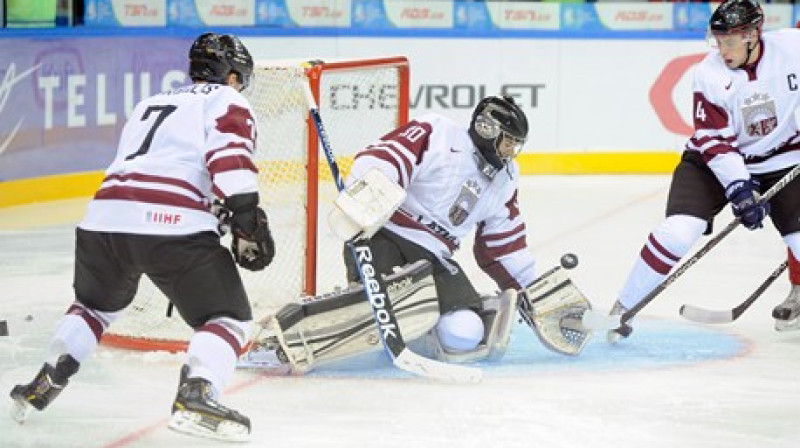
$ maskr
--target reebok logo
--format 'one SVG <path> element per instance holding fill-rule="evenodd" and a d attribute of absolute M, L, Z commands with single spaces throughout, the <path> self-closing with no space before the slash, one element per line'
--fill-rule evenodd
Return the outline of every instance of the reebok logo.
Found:
<path fill-rule="evenodd" d="M 728 84 L 725 86 L 725 90 L 729 90 L 732 85 L 732 80 L 730 80 Z"/>
<path fill-rule="evenodd" d="M 458 150 L 452 147 L 450 148 L 450 152 L 457 153 L 461 152 L 461 150 Z"/>
<path fill-rule="evenodd" d="M 391 337 L 398 338 L 398 335 L 394 332 L 397 328 L 393 318 L 386 308 L 388 297 L 384 293 L 380 291 L 380 285 L 376 277 L 377 274 L 372 264 L 372 254 L 369 247 L 364 246 L 362 247 L 355 247 L 356 256 L 360 267 L 361 276 L 364 284 L 364 289 L 377 320 L 383 339 L 386 340 Z"/>

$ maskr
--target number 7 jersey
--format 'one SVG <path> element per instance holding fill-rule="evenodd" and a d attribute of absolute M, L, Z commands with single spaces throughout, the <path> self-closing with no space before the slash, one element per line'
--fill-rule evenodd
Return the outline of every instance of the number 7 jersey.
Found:
<path fill-rule="evenodd" d="M 106 171 L 104 180 L 88 207 L 87 212 L 79 227 L 86 230 L 161 235 L 178 235 L 217 230 L 217 218 L 208 210 L 215 197 L 224 198 L 235 194 L 257 192 L 257 168 L 253 161 L 256 137 L 256 122 L 248 101 L 232 87 L 215 84 L 195 84 L 155 95 L 137 104 L 123 129 L 115 158 Z"/>

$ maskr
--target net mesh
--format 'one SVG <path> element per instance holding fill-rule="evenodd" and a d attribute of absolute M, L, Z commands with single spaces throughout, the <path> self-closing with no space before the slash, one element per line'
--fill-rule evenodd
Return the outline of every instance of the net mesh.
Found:
<path fill-rule="evenodd" d="M 315 130 L 309 125 L 307 104 L 299 83 L 311 81 L 312 90 L 318 93 L 319 111 L 343 176 L 348 172 L 354 153 L 405 121 L 407 114 L 407 64 L 404 58 L 347 61 L 318 65 L 312 70 L 287 62 L 264 62 L 256 65 L 252 86 L 244 92 L 254 110 L 258 124 L 256 162 L 259 168 L 259 190 L 262 206 L 267 213 L 276 246 L 276 257 L 270 266 L 259 272 L 240 270 L 256 319 L 276 311 L 279 307 L 308 293 L 321 293 L 346 284 L 341 241 L 327 228 L 326 219 L 337 191 L 325 159 L 317 145 Z M 105 343 L 128 348 L 180 350 L 192 335 L 192 330 L 177 316 L 165 317 L 168 301 L 145 276 L 134 301 L 122 317 L 112 325 L 104 338 Z M 306 272 L 314 272 L 315 289 L 308 284 Z M 230 237 L 223 237 L 223 244 L 230 246 Z M 310 151 L 320 151 L 318 157 Z M 314 215 L 314 204 L 319 212 Z"/>

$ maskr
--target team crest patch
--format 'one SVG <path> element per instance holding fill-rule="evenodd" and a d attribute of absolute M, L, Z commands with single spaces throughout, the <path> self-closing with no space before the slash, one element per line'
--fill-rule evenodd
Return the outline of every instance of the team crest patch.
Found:
<path fill-rule="evenodd" d="M 459 195 L 450 208 L 449 213 L 449 219 L 452 224 L 457 226 L 462 224 L 467 218 L 477 202 L 481 192 L 481 188 L 477 181 L 473 180 L 468 180 L 462 187 Z"/>
<path fill-rule="evenodd" d="M 767 135 L 777 127 L 777 115 L 775 103 L 767 93 L 755 93 L 750 97 L 745 100 L 742 109 L 742 115 L 743 121 L 747 135 L 754 137 L 762 137 Z"/>

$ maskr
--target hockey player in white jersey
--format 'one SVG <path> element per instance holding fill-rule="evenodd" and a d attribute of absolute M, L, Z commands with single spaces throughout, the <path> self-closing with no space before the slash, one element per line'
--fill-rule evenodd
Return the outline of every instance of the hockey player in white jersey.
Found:
<path fill-rule="evenodd" d="M 537 318 L 527 303 L 538 301 L 518 292 L 535 283 L 535 260 L 527 245 L 525 222 L 517 203 L 519 169 L 515 160 L 528 135 L 528 119 L 511 97 L 489 96 L 478 103 L 468 127 L 436 114 L 424 115 L 392 131 L 357 154 L 347 181 L 348 188 L 340 195 L 328 222 L 342 239 L 368 238 L 375 270 L 385 276 L 389 295 L 406 341 L 424 336 L 438 359 L 459 362 L 501 357 L 504 353 L 518 306 L 530 311 L 527 315 Z M 302 305 L 290 304 L 266 322 L 268 338 L 256 338 L 256 349 L 247 355 L 246 365 L 271 362 L 264 352 L 272 352 L 295 371 L 304 372 L 325 362 L 380 346 L 373 331 L 371 313 L 359 285 L 345 291 L 320 297 Z M 490 297 L 481 296 L 453 256 L 466 235 L 475 232 L 473 252 L 479 266 L 495 281 L 502 294 Z M 560 319 L 553 319 L 555 331 L 545 344 L 570 355 L 579 352 L 588 334 L 572 334 L 576 338 L 566 342 L 560 330 Z M 569 296 L 552 295 L 548 310 L 563 312 L 569 307 L 552 306 L 552 302 L 568 301 L 571 305 L 588 307 L 588 303 L 570 283 Z M 344 254 L 351 286 L 360 282 L 351 251 L 345 249 Z"/>
<path fill-rule="evenodd" d="M 673 175 L 666 210 L 666 219 L 651 232 L 623 287 L 611 312 L 621 314 L 633 307 L 660 283 L 703 234 L 709 234 L 714 217 L 730 202 L 733 212 L 749 230 L 761 228 L 763 219 L 769 216 L 789 249 L 791 289 L 789 297 L 773 311 L 777 329 L 784 330 L 796 326 L 800 309 L 800 265 L 796 262 L 800 251 L 800 181 L 794 180 L 777 193 L 768 203 L 759 202 L 759 195 L 776 183 L 788 171 L 800 162 L 800 134 L 794 117 L 800 101 L 800 30 L 790 29 L 762 33 L 764 15 L 756 0 L 725 0 L 713 13 L 709 22 L 709 40 L 713 48 L 696 69 L 694 77 L 693 113 L 695 133 L 688 141 L 681 160 Z M 610 343 L 616 342 L 622 337 L 619 331 L 613 330 L 607 335 Z"/>
<path fill-rule="evenodd" d="M 62 391 L 70 378 L 91 356 L 104 332 L 133 300 L 141 276 L 146 274 L 165 295 L 194 332 L 189 344 L 186 363 L 182 368 L 169 426 L 182 432 L 228 440 L 245 440 L 250 434 L 249 418 L 216 402 L 220 393 L 234 372 L 236 361 L 249 339 L 252 318 L 250 305 L 234 261 L 248 270 L 265 269 L 275 254 L 265 211 L 258 207 L 257 169 L 251 157 L 255 149 L 256 120 L 247 100 L 240 93 L 249 83 L 253 67 L 251 55 L 236 36 L 207 33 L 198 37 L 189 50 L 189 76 L 195 83 L 152 96 L 137 105 L 121 133 L 117 153 L 76 232 L 74 287 L 76 298 L 54 331 L 42 369 L 29 384 L 16 385 L 11 392 L 16 419 L 23 421 L 32 407 L 43 411 Z M 233 239 L 231 251 L 220 245 L 217 217 L 210 211 L 213 202 L 220 199 L 231 212 L 230 222 Z"/>

